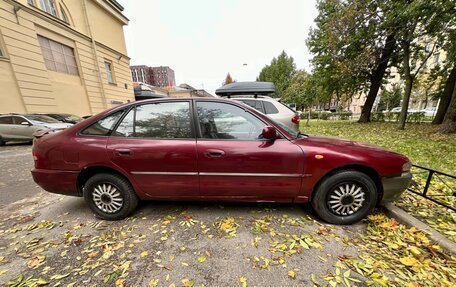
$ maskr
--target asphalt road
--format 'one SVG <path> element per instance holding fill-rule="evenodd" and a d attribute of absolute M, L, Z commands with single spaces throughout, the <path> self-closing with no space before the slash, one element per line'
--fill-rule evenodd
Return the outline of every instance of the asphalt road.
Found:
<path fill-rule="evenodd" d="M 30 145 L 9 145 L 0 149 L 0 286 L 8 286 L 22 277 L 28 284 L 48 282 L 50 286 L 241 286 L 247 286 L 312 286 L 312 276 L 324 285 L 326 275 L 336 273 L 338 258 L 358 257 L 360 251 L 353 245 L 354 239 L 366 228 L 363 223 L 342 227 L 333 226 L 320 222 L 306 206 L 289 204 L 239 204 L 154 202 L 142 203 L 133 216 L 123 221 L 109 222 L 96 219 L 86 206 L 83 199 L 52 194 L 43 191 L 33 183 L 30 173 L 33 163 Z M 363 281 L 356 286 L 365 286 L 364 279 L 354 274 L 350 275 Z"/>
<path fill-rule="evenodd" d="M 31 152 L 31 145 L 27 143 L 21 143 L 13 144 L 9 143 L 5 146 L 0 147 L 0 206 L 4 206 L 23 199 L 32 197 L 42 192 L 42 189 L 37 186 L 31 179 L 31 175 L 30 171 L 33 167 L 33 160 Z"/>

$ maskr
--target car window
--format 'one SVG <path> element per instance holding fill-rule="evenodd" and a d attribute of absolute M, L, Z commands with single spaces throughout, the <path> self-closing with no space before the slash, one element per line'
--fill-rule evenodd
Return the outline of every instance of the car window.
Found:
<path fill-rule="evenodd" d="M 265 109 L 265 113 L 268 114 L 275 114 L 279 113 L 278 109 L 271 103 L 266 101 L 263 102 Z"/>
<path fill-rule="evenodd" d="M 129 137 L 133 137 L 134 135 L 134 117 L 135 109 L 131 109 L 131 110 L 124 118 L 119 125 L 116 130 L 113 134 L 115 136 Z"/>
<path fill-rule="evenodd" d="M 13 116 L 12 118 L 13 124 L 17 125 L 21 125 L 22 122 L 28 122 L 27 120 L 21 117 Z"/>
<path fill-rule="evenodd" d="M 262 104 L 261 101 L 251 100 L 241 100 L 242 102 L 259 111 L 263 113 L 264 113 L 264 109 Z"/>
<path fill-rule="evenodd" d="M 124 110 L 123 110 L 116 112 L 100 120 L 91 125 L 82 131 L 81 134 L 88 135 L 96 135 L 105 136 L 109 134 L 112 130 L 117 122 L 124 112 Z"/>
<path fill-rule="evenodd" d="M 246 140 L 255 140 L 260 138 L 262 130 L 265 125 L 262 121 L 257 118 L 243 109 L 233 105 L 223 103 L 209 102 L 197 102 L 198 120 L 202 138 L 211 139 L 223 139 Z"/>
<path fill-rule="evenodd" d="M 24 115 L 26 118 L 34 124 L 38 124 L 53 123 L 60 123 L 59 121 L 55 119 L 45 115 L 39 115 L 27 114 L 29 115 Z"/>
<path fill-rule="evenodd" d="M 12 118 L 13 117 L 0 117 L 0 124 L 11 124 L 13 123 Z"/>
<path fill-rule="evenodd" d="M 168 102 L 166 103 L 161 103 L 147 104 L 136 107 L 135 128 L 135 137 L 162 138 L 192 138 L 190 115 L 190 102 Z"/>

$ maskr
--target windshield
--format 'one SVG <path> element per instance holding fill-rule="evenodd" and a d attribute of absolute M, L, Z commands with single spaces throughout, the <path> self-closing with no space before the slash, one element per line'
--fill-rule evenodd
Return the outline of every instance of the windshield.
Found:
<path fill-rule="evenodd" d="M 42 115 L 25 115 L 26 118 L 30 121 L 35 124 L 46 123 L 60 123 L 59 121 L 48 116 Z"/>
<path fill-rule="evenodd" d="M 280 127 L 284 130 L 290 135 L 296 138 L 300 137 L 302 134 L 299 132 L 297 132 L 285 125 L 277 121 L 272 119 L 273 118 L 268 117 L 270 121 L 271 121 L 276 125 Z"/>

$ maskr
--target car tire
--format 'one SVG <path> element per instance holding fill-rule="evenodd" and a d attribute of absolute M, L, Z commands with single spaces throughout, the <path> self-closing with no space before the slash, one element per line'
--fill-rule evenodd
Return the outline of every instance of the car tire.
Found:
<path fill-rule="evenodd" d="M 6 144 L 6 140 L 5 142 L 0 136 L 0 146 L 4 146 Z"/>
<path fill-rule="evenodd" d="M 86 202 L 90 208 L 95 214 L 99 218 L 107 220 L 120 220 L 125 218 L 131 214 L 136 208 L 138 204 L 138 198 L 131 184 L 124 178 L 115 174 L 105 173 L 97 174 L 88 179 L 83 189 L 83 195 Z"/>
<path fill-rule="evenodd" d="M 340 225 L 353 224 L 365 218 L 373 210 L 376 205 L 378 194 L 377 187 L 371 178 L 364 173 L 352 170 L 348 170 L 338 172 L 326 178 L 319 184 L 312 197 L 311 203 L 314 210 L 320 218 L 329 223 Z"/>

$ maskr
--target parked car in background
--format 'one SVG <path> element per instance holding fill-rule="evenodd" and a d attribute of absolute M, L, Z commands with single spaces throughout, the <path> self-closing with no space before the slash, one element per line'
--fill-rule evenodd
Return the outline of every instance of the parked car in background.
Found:
<path fill-rule="evenodd" d="M 421 112 L 423 112 L 426 117 L 434 117 L 437 111 L 437 107 L 428 107 L 425 109 L 421 110 Z"/>
<path fill-rule="evenodd" d="M 299 122 L 300 118 L 299 113 L 286 105 L 266 95 L 276 92 L 275 91 L 275 86 L 269 82 L 234 82 L 236 83 L 227 84 L 216 90 L 217 96 L 226 97 L 241 102 L 257 110 L 283 125 L 295 131 L 299 131 Z"/>
<path fill-rule="evenodd" d="M 34 167 L 32 174 L 35 182 L 49 192 L 83 197 L 93 212 L 99 217 L 109 220 L 123 219 L 134 211 L 139 200 L 196 200 L 262 202 L 281 202 L 310 203 L 318 215 L 328 222 L 336 224 L 350 224 L 365 218 L 377 203 L 396 200 L 411 182 L 410 161 L 404 156 L 372 145 L 334 138 L 304 135 L 276 122 L 257 110 L 233 100 L 209 98 L 165 98 L 129 103 L 101 113 L 59 133 L 49 134 L 45 131 L 36 134 L 33 149 Z"/>
<path fill-rule="evenodd" d="M 0 146 L 5 145 L 6 142 L 11 141 L 17 141 L 28 142 L 33 140 L 33 134 L 37 131 L 45 129 L 49 129 L 55 132 L 60 131 L 73 125 L 72 124 L 62 123 L 52 118 L 45 115 L 29 114 L 8 114 L 6 115 L 0 115 Z"/>
<path fill-rule="evenodd" d="M 69 114 L 55 113 L 51 113 L 49 114 L 44 114 L 57 120 L 64 123 L 68 123 L 75 124 L 84 120 L 83 118 L 75 115 Z"/>
<path fill-rule="evenodd" d="M 393 113 L 400 113 L 402 109 L 402 107 L 396 107 L 392 109 L 388 112 Z M 415 109 L 408 109 L 408 112 L 409 114 L 416 113 L 419 111 Z M 387 112 L 389 111 L 385 111 L 383 112 Z"/>

